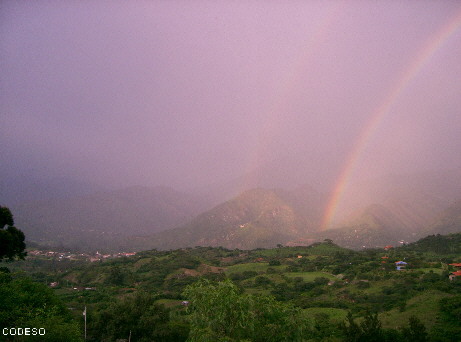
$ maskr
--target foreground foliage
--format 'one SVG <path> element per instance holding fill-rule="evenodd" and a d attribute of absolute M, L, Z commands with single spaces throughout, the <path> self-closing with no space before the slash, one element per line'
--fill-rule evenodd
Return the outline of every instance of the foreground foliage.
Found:
<path fill-rule="evenodd" d="M 0 206 L 0 260 L 5 259 L 11 261 L 16 258 L 23 259 L 27 255 L 24 251 L 26 246 L 24 241 L 25 237 L 23 232 L 14 226 L 14 221 L 13 216 L 9 208 Z"/>
<path fill-rule="evenodd" d="M 76 342 L 82 341 L 80 330 L 77 323 L 72 318 L 70 313 L 62 302 L 53 292 L 53 291 L 42 284 L 37 283 L 26 277 L 12 275 L 4 269 L 0 271 L 0 332 L 5 328 L 31 327 L 38 328 L 42 328 L 47 332 L 42 336 L 1 336 L 7 341 L 30 341 L 28 340 L 51 342 L 59 342 L 63 341 Z"/>
<path fill-rule="evenodd" d="M 303 341 L 309 333 L 312 323 L 303 313 L 300 309 L 295 307 L 291 304 L 278 302 L 271 296 L 257 296 L 240 293 L 239 289 L 229 280 L 213 283 L 207 280 L 202 280 L 186 288 L 183 295 L 190 300 L 190 321 L 191 329 L 188 341 L 194 342 L 205 341 L 238 341 L 245 340 L 257 342 L 267 341 L 271 342 L 286 341 Z"/>
<path fill-rule="evenodd" d="M 283 247 L 246 251 L 221 248 L 201 247 L 169 251 L 145 251 L 134 256 L 90 263 L 82 261 L 61 260 L 54 256 L 30 257 L 28 261 L 17 261 L 8 265 L 14 270 L 25 269 L 33 280 L 27 277 L 3 273 L 0 297 L 0 314 L 3 324 L 10 322 L 21 324 L 47 324 L 50 328 L 50 341 L 82 339 L 84 330 L 83 310 L 87 308 L 87 342 L 124 340 L 141 341 L 323 341 L 448 342 L 461 340 L 461 282 L 457 280 L 449 281 L 448 276 L 455 268 L 448 264 L 461 262 L 460 256 L 452 251 L 457 251 L 458 234 L 443 238 L 434 236 L 403 248 L 365 250 L 358 252 L 338 247 L 329 240 L 306 247 Z M 394 263 L 400 260 L 407 261 L 407 269 L 397 272 Z M 423 248 L 435 241 L 434 248 Z M 44 285 L 53 283 L 53 290 Z"/>
<path fill-rule="evenodd" d="M 187 324 L 170 320 L 169 310 L 163 306 L 155 304 L 155 297 L 145 292 L 140 292 L 136 294 L 114 302 L 97 312 L 91 319 L 95 321 L 91 325 L 90 335 L 94 337 L 89 340 L 106 342 L 114 341 L 120 338 L 128 338 L 130 336 L 133 341 L 145 342 L 152 341 L 183 341 L 187 338 L 188 332 L 188 328 Z"/>

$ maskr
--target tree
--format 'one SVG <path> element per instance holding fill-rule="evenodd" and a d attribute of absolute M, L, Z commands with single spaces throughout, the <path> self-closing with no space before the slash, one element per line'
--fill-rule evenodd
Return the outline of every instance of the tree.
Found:
<path fill-rule="evenodd" d="M 269 266 L 280 266 L 281 264 L 281 262 L 280 261 L 276 259 L 273 259 L 269 261 Z"/>
<path fill-rule="evenodd" d="M 385 339 L 378 316 L 375 312 L 375 314 L 367 313 L 360 325 L 355 322 L 350 311 L 346 318 L 347 323 L 342 323 L 341 328 L 345 336 L 345 342 L 376 342 L 385 341 Z"/>
<path fill-rule="evenodd" d="M 24 241 L 25 237 L 23 232 L 15 227 L 12 212 L 6 207 L 0 207 L 0 262 L 4 259 L 11 261 L 15 259 L 15 258 L 24 259 L 27 253 L 24 251 L 26 246 Z"/>
<path fill-rule="evenodd" d="M 412 316 L 409 318 L 409 322 L 408 327 L 402 329 L 402 334 L 406 341 L 411 342 L 427 342 L 428 340 L 428 334 L 425 326 L 416 316 Z"/>
<path fill-rule="evenodd" d="M 0 331 L 6 328 L 23 327 L 29 327 L 42 328 L 47 334 L 38 336 L 9 336 L 12 338 L 5 337 L 6 341 L 32 341 L 55 342 L 65 341 L 72 342 L 82 342 L 80 330 L 77 323 L 73 320 L 71 314 L 64 303 L 56 296 L 52 290 L 45 285 L 33 281 L 29 278 L 23 276 L 11 275 L 9 271 L 2 269 L 0 271 Z"/>
<path fill-rule="evenodd" d="M 311 333 L 313 324 L 303 313 L 301 309 L 295 308 L 292 304 L 278 302 L 271 296 L 256 296 L 240 293 L 239 289 L 229 280 L 217 283 L 206 280 L 202 280 L 187 287 L 183 294 L 190 303 L 188 309 L 190 313 L 189 319 L 191 328 L 188 341 L 194 342 L 203 341 L 242 341 L 247 340 L 255 342 L 263 342 L 302 341 L 307 339 Z"/>
<path fill-rule="evenodd" d="M 354 320 L 351 312 L 348 312 L 346 319 L 347 323 L 348 324 L 344 323 L 340 326 L 343 331 L 345 336 L 345 341 L 348 342 L 358 342 L 362 334 L 360 327 Z"/>
<path fill-rule="evenodd" d="M 223 341 L 230 338 L 235 339 L 243 339 L 246 334 L 245 327 L 253 322 L 250 312 L 250 308 L 251 304 L 246 296 L 241 295 L 237 287 L 229 281 L 218 283 L 213 283 L 206 280 L 202 280 L 192 285 L 187 287 L 183 294 L 191 303 L 189 309 L 192 313 L 190 317 L 191 330 L 189 337 L 189 341 Z"/>
<path fill-rule="evenodd" d="M 461 319 L 461 295 L 455 295 L 455 296 L 444 298 L 439 301 L 440 310 L 440 314 L 437 320 L 430 333 L 430 340 L 433 341 L 442 342 L 461 341 L 461 326 L 459 323 Z"/>
<path fill-rule="evenodd" d="M 120 299 L 116 299 L 112 303 L 95 314 L 89 328 L 90 339 L 94 341 L 115 341 L 119 339 L 127 339 L 131 332 L 131 340 L 140 342 L 161 341 L 182 341 L 186 340 L 188 333 L 188 327 L 183 323 L 177 322 L 170 320 L 170 311 L 162 305 L 155 304 L 157 298 L 153 295 L 144 291 L 140 291 Z"/>
<path fill-rule="evenodd" d="M 359 341 L 376 342 L 384 341 L 383 331 L 381 327 L 381 323 L 378 317 L 378 314 L 367 313 L 363 321 L 361 322 L 360 327 L 362 331 L 362 337 Z"/>
<path fill-rule="evenodd" d="M 124 275 L 118 266 L 111 266 L 110 269 L 109 274 L 106 280 L 107 283 L 110 284 L 119 286 L 123 286 L 125 282 L 125 277 Z"/>

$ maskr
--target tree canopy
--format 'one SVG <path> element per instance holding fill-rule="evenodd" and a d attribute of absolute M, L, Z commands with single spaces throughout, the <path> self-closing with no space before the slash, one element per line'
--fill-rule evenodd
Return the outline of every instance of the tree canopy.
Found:
<path fill-rule="evenodd" d="M 52 290 L 45 285 L 35 282 L 29 278 L 19 275 L 12 274 L 3 267 L 0 271 L 0 330 L 17 327 L 22 327 L 41 328 L 45 331 L 45 335 L 27 336 L 14 336 L 4 337 L 6 341 L 30 341 L 53 342 L 67 341 L 70 342 L 82 342 L 80 330 L 77 322 L 73 320 L 71 314 L 64 303 L 58 298 Z"/>
<path fill-rule="evenodd" d="M 256 296 L 240 293 L 239 288 L 229 280 L 221 282 L 211 282 L 207 280 L 202 280 L 187 287 L 183 294 L 190 302 L 189 308 L 190 316 L 190 329 L 189 341 L 252 341 L 256 342 L 263 341 L 279 342 L 288 341 L 301 341 L 310 335 L 312 323 L 303 313 L 301 309 L 297 308 L 290 304 L 278 302 L 271 296 Z"/>
<path fill-rule="evenodd" d="M 24 252 L 26 246 L 24 240 L 25 240 L 25 236 L 23 232 L 15 227 L 14 226 L 14 221 L 13 216 L 9 208 L 0 206 L 0 262 L 4 259 L 12 261 L 16 258 L 22 259 L 26 256 L 26 252 Z"/>

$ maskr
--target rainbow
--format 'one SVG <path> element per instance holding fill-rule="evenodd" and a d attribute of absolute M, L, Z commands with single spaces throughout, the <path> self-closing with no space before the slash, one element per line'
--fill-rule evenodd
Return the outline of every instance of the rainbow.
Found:
<path fill-rule="evenodd" d="M 330 227 L 335 217 L 336 211 L 343 195 L 345 192 L 358 163 L 369 142 L 380 124 L 403 92 L 416 77 L 427 63 L 434 55 L 449 39 L 461 26 L 461 9 L 457 14 L 428 39 L 423 48 L 417 53 L 416 57 L 411 64 L 402 74 L 382 102 L 377 108 L 361 132 L 354 145 L 345 165 L 342 170 L 326 208 L 321 227 L 321 231 Z"/>

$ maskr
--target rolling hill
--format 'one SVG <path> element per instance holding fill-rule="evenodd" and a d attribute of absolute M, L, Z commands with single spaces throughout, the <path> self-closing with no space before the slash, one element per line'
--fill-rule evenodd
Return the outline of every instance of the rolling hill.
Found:
<path fill-rule="evenodd" d="M 208 211 L 201 214 L 191 221 L 183 226 L 156 234 L 149 238 L 138 238 L 126 242 L 138 249 L 152 248 L 169 249 L 198 246 L 221 246 L 229 248 L 251 249 L 261 247 L 271 247 L 305 235 L 309 232 L 317 229 L 321 213 L 317 193 L 306 187 L 294 192 L 289 192 L 281 190 L 268 190 L 259 188 L 244 192 L 233 199 L 219 205 Z"/>
<path fill-rule="evenodd" d="M 413 235 L 407 230 L 404 222 L 390 210 L 382 205 L 375 204 L 366 208 L 354 217 L 343 227 L 315 233 L 315 237 L 320 240 L 327 238 L 332 240 L 339 245 L 348 248 L 355 249 L 381 247 L 388 245 L 397 246 L 401 240 L 405 241 L 414 240 Z"/>

